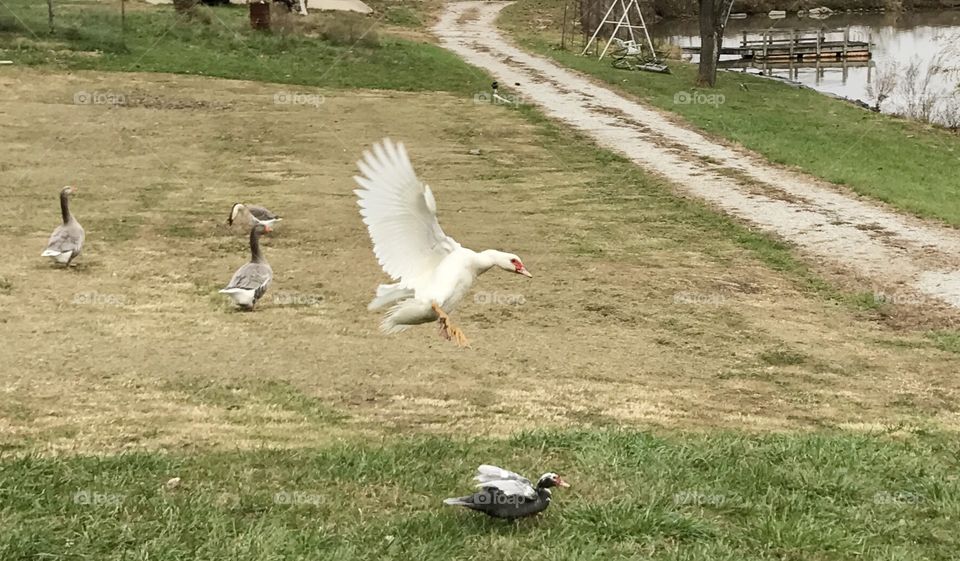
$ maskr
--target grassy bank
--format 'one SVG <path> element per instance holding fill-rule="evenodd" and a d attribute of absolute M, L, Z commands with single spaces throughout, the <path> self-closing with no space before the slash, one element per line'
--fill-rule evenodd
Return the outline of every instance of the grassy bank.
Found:
<path fill-rule="evenodd" d="M 676 114 L 711 135 L 742 145 L 763 155 L 771 161 L 793 167 L 920 216 L 940 219 L 954 226 L 960 226 L 960 186 L 955 179 L 955 171 L 960 163 L 960 139 L 954 133 L 866 111 L 807 89 L 798 89 L 772 81 L 736 73 L 720 73 L 717 89 L 703 92 L 722 95 L 722 102 L 705 104 L 674 102 L 679 92 L 694 93 L 696 66 L 682 63 L 671 64 L 672 74 L 631 73 L 613 68 L 608 60 L 600 61 L 555 48 L 559 42 L 550 30 L 559 29 L 562 4 L 554 0 L 522 0 L 504 11 L 499 23 L 521 44 L 562 64 L 593 76 L 656 107 Z M 531 20 L 546 28 L 541 31 L 530 26 Z"/>
<path fill-rule="evenodd" d="M 728 432 L 709 436 L 657 436 L 633 432 L 528 432 L 504 441 L 414 437 L 379 443 L 346 442 L 326 448 L 289 451 L 264 450 L 187 456 L 143 453 L 107 457 L 5 458 L 0 464 L 0 512 L 5 530 L 0 535 L 0 556 L 6 561 L 57 559 L 244 560 L 281 559 L 597 559 L 824 560 L 847 559 L 952 560 L 960 544 L 954 525 L 960 511 L 956 439 L 946 435 L 857 436 L 829 435 L 746 437 Z M 442 498 L 468 492 L 476 464 L 498 463 L 532 476 L 555 470 L 574 485 L 555 492 L 553 504 L 540 520 L 506 523 L 441 505 Z M 167 490 L 166 481 L 181 476 L 180 486 Z"/>
<path fill-rule="evenodd" d="M 193 17 L 177 16 L 170 5 L 154 7 L 131 3 L 123 31 L 118 6 L 87 0 L 58 5 L 55 31 L 48 32 L 46 4 L 27 0 L 11 0 L 0 7 L 0 57 L 22 65 L 36 65 L 67 69 L 166 72 L 340 88 L 381 88 L 411 91 L 450 91 L 470 93 L 483 90 L 489 80 L 440 47 L 377 32 L 385 25 L 418 26 L 423 14 L 388 4 L 380 17 L 351 17 L 337 28 L 333 38 L 320 38 L 320 30 L 258 32 L 250 29 L 247 6 L 201 7 Z M 326 21 L 318 15 L 313 17 L 317 22 Z"/>

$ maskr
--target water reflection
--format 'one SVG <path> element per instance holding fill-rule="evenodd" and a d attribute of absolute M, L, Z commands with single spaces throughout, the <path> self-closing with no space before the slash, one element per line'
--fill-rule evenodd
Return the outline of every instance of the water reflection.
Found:
<path fill-rule="evenodd" d="M 909 64 L 916 64 L 922 76 L 934 61 L 945 67 L 960 67 L 960 9 L 943 11 L 896 14 L 838 14 L 822 21 L 793 16 L 774 20 L 764 16 L 754 16 L 741 20 L 730 19 L 725 35 L 724 47 L 739 46 L 746 33 L 746 39 L 761 39 L 763 30 L 804 30 L 815 33 L 816 29 L 849 29 L 851 40 L 871 41 L 873 56 L 869 62 L 825 61 L 817 65 L 811 59 L 801 64 L 783 64 L 763 66 L 761 62 L 737 64 L 742 71 L 768 74 L 791 79 L 822 91 L 874 104 L 868 85 L 875 81 L 878 70 L 882 74 L 896 67 L 901 80 Z M 698 21 L 694 20 L 664 21 L 651 26 L 653 37 L 681 46 L 699 46 Z M 931 77 L 927 92 L 945 102 L 956 90 L 958 78 L 956 73 L 942 72 Z M 882 106 L 884 111 L 899 112 L 910 102 L 902 87 L 892 93 Z M 722 61 L 736 60 L 738 56 L 724 55 Z"/>

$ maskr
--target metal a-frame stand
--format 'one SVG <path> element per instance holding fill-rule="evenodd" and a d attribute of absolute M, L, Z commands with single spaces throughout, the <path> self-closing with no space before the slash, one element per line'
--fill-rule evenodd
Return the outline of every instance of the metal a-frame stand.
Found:
<path fill-rule="evenodd" d="M 642 30 L 652 57 L 656 62 L 656 54 L 641 12 L 638 0 L 612 0 L 609 7 L 594 33 L 580 55 L 585 54 L 606 24 L 616 24 L 614 30 L 600 54 L 599 59 L 604 57 L 613 41 L 621 29 L 627 29 L 631 42 L 639 47 L 634 30 Z M 611 14 L 618 4 L 622 8 L 622 14 L 619 20 L 610 20 Z M 636 16 L 640 25 L 633 24 L 630 19 L 631 8 L 635 9 Z"/>

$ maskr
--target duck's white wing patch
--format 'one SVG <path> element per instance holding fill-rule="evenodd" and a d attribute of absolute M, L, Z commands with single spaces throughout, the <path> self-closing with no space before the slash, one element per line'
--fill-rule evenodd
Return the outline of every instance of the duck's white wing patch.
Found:
<path fill-rule="evenodd" d="M 364 154 L 358 165 L 361 175 L 353 177 L 360 189 L 355 190 L 363 219 L 368 229 L 378 261 L 386 273 L 408 288 L 426 273 L 430 272 L 450 253 L 459 247 L 458 243 L 443 232 L 437 220 L 435 199 L 429 187 L 417 178 L 403 145 L 385 139 Z"/>
<path fill-rule="evenodd" d="M 494 488 L 498 489 L 506 495 L 511 496 L 521 496 L 533 500 L 537 498 L 537 493 L 535 488 L 527 481 L 521 481 L 514 479 L 505 479 L 482 482 L 477 484 L 477 487 L 484 488 Z"/>
<path fill-rule="evenodd" d="M 514 480 L 522 482 L 531 486 L 531 482 L 526 478 L 516 473 L 496 466 L 484 464 L 478 467 L 476 476 L 473 478 L 477 481 L 482 483 L 487 481 L 508 480 Z"/>

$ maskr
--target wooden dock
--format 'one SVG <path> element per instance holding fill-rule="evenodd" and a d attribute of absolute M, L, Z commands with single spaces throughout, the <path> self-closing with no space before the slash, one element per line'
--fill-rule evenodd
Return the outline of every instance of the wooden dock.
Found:
<path fill-rule="evenodd" d="M 862 41 L 850 39 L 850 29 L 835 30 L 818 29 L 814 30 L 765 30 L 753 32 L 744 31 L 738 47 L 721 47 L 720 55 L 737 55 L 742 60 L 760 60 L 772 62 L 781 61 L 795 61 L 800 62 L 816 60 L 867 60 L 871 59 L 872 40 Z M 700 54 L 701 47 L 683 47 L 683 52 L 687 54 Z M 761 37 L 758 39 L 748 39 L 749 35 Z"/>

